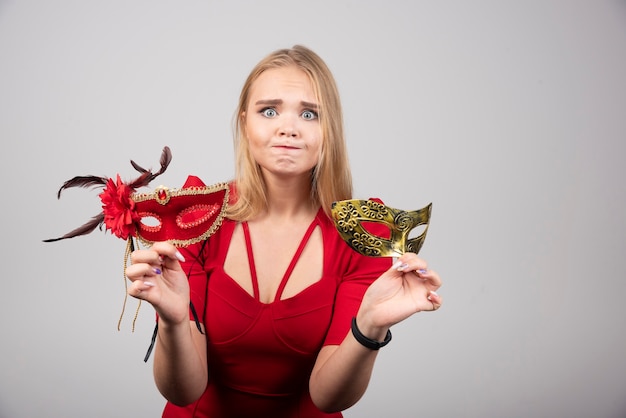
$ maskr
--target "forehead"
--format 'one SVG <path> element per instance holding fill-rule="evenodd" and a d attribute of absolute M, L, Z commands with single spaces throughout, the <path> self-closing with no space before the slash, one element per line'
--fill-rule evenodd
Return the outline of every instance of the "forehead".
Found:
<path fill-rule="evenodd" d="M 301 101 L 315 102 L 315 95 L 312 83 L 307 74 L 302 70 L 294 66 L 282 67 L 269 69 L 260 74 L 258 78 L 252 83 L 250 91 L 250 100 L 255 101 L 259 99 L 281 99 L 286 100 L 291 98 Z"/>

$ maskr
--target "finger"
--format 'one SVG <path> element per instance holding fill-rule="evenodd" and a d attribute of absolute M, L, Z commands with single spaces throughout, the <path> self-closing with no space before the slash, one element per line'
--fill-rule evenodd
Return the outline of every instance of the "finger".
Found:
<path fill-rule="evenodd" d="M 131 254 L 131 264 L 144 263 L 151 264 L 156 266 L 161 265 L 169 261 L 184 262 L 185 259 L 175 246 L 166 242 L 156 242 L 148 249 L 135 250 Z"/>
<path fill-rule="evenodd" d="M 432 311 L 437 310 L 441 307 L 443 302 L 441 296 L 440 296 L 435 292 L 434 291 L 430 291 L 428 297 L 427 295 L 427 299 L 432 303 Z"/>
<path fill-rule="evenodd" d="M 416 271 L 427 272 L 428 266 L 425 260 L 419 258 L 416 254 L 412 253 L 406 253 L 399 257 L 397 261 L 392 267 L 399 271 L 404 272 Z"/>
<path fill-rule="evenodd" d="M 134 281 L 128 289 L 128 294 L 133 297 L 140 299 L 145 299 L 148 297 L 150 290 L 154 288 L 156 285 L 154 282 L 147 279 L 139 280 Z"/>
<path fill-rule="evenodd" d="M 438 274 L 433 270 L 428 269 L 427 262 L 416 257 L 413 259 L 404 260 L 400 259 L 391 267 L 400 272 L 407 273 L 413 273 L 419 278 L 425 281 L 428 281 L 431 286 L 437 289 L 442 285 L 441 280 Z"/>
<path fill-rule="evenodd" d="M 402 262 L 403 261 L 399 260 L 391 266 L 391 271 L 398 272 L 402 274 L 410 273 L 414 273 L 419 277 L 423 279 L 425 278 L 428 272 L 426 265 Z"/>
<path fill-rule="evenodd" d="M 442 283 L 441 279 L 437 272 L 433 270 L 426 269 L 413 271 L 419 278 L 427 282 L 435 290 L 441 287 Z"/>
<path fill-rule="evenodd" d="M 144 262 L 139 264 L 134 264 L 127 267 L 126 272 L 126 277 L 133 282 L 144 279 L 150 279 L 163 273 L 159 266 L 153 266 Z"/>
<path fill-rule="evenodd" d="M 166 259 L 173 260 L 180 262 L 184 262 L 186 260 L 183 256 L 175 246 L 167 242 L 157 242 L 152 245 L 151 249 L 157 253 L 166 261 Z"/>
<path fill-rule="evenodd" d="M 140 250 L 136 250 L 131 253 L 130 259 L 132 264 L 136 264 L 145 263 L 154 265 L 158 265 L 162 263 L 159 253 L 151 249 L 144 249 Z"/>

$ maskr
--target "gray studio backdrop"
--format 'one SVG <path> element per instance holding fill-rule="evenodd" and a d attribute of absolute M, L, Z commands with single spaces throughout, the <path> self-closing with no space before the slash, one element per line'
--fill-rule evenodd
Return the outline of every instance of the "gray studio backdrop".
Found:
<path fill-rule="evenodd" d="M 381 197 L 393 208 L 416 209 L 433 202 L 432 224 L 422 254 L 443 277 L 444 307 L 435 314 L 419 314 L 394 327 L 392 344 L 381 350 L 369 390 L 360 403 L 345 413 L 346 417 L 626 417 L 626 324 L 624 254 L 626 247 L 626 3 L 618 0 L 446 1 L 146 1 L 0 0 L 0 114 L 3 258 L 0 297 L 0 416 L 5 418 L 38 417 L 158 417 L 164 404 L 152 381 L 151 361 L 143 363 L 155 319 L 150 305 L 141 306 L 134 333 L 131 324 L 137 303 L 129 301 L 119 332 L 116 327 L 124 296 L 123 241 L 103 233 L 45 245 L 40 240 L 64 234 L 101 210 L 96 191 L 71 189 L 58 202 L 54 194 L 63 181 L 76 175 L 135 176 L 128 160 L 156 169 L 162 146 L 171 146 L 173 163 L 157 182 L 177 187 L 192 173 L 212 184 L 233 177 L 231 120 L 242 81 L 256 61 L 272 50 L 301 43 L 317 51 L 335 72 L 342 96 L 357 197 Z"/>

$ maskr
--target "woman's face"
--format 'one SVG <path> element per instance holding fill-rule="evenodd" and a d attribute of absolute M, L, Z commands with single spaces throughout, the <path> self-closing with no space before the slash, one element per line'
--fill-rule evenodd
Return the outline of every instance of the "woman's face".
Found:
<path fill-rule="evenodd" d="M 318 162 L 322 141 L 321 125 L 318 116 L 319 111 L 312 85 L 307 75 L 295 66 L 267 70 L 261 74 L 251 86 L 244 123 L 245 133 L 249 142 L 249 148 L 252 156 L 259 165 L 266 176 L 270 174 L 279 177 L 306 175 L 310 180 L 310 171 Z"/>

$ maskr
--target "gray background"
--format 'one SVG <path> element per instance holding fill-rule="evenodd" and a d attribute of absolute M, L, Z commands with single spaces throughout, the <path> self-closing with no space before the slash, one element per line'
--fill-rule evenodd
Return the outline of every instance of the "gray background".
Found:
<path fill-rule="evenodd" d="M 149 305 L 142 306 L 134 334 L 130 328 L 136 303 L 130 300 L 120 332 L 116 328 L 124 295 L 122 263 L 125 243 L 104 232 L 49 245 L 41 242 L 80 225 L 101 210 L 96 191 L 71 189 L 57 202 L 55 192 L 65 179 L 84 174 L 136 176 L 128 161 L 156 168 L 163 145 L 172 147 L 173 163 L 157 182 L 179 187 L 190 172 L 212 184 L 232 177 L 231 119 L 243 79 L 258 60 L 276 48 L 302 43 L 318 51 L 334 72 L 342 95 L 357 197 L 379 196 L 394 208 L 415 209 L 433 201 L 432 223 L 422 254 L 443 277 L 444 307 L 436 314 L 419 314 L 393 328 L 393 342 L 380 353 L 369 390 L 360 403 L 344 414 L 348 417 L 626 417 L 626 324 L 624 254 L 626 247 L 625 139 L 626 131 L 626 3 L 618 0 L 446 1 L 140 1 L 0 0 L 0 114 L 3 256 L 0 301 L 0 417 L 156 417 L 164 405 L 152 381 L 151 364 L 142 361 L 153 328 L 154 312 Z"/>

